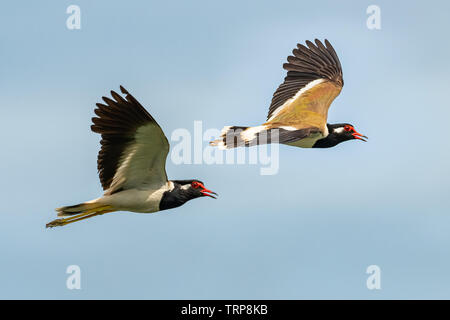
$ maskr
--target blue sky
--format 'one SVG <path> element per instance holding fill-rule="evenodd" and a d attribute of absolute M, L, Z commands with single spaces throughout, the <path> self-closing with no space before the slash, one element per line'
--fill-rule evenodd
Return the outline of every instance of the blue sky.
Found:
<path fill-rule="evenodd" d="M 448 2 L 402 1 L 225 1 L 174 1 L 167 3 L 152 1 L 112 2 L 79 0 L 75 1 L 4 2 L 0 22 L 0 89 L 0 134 L 2 148 L 0 190 L 0 298 L 78 299 L 83 298 L 210 299 L 335 299 L 450 298 L 450 233 L 448 120 L 450 116 L 448 101 L 449 79 Z M 204 128 L 220 128 L 225 125 L 257 125 L 264 121 L 272 94 L 285 75 L 281 65 L 297 43 L 316 38 L 331 40 L 343 65 L 345 87 L 329 111 L 329 123 L 349 122 L 371 139 L 368 143 L 348 142 L 327 150 L 310 150 L 281 146 L 279 174 L 263 177 L 255 165 L 167 165 L 168 176 L 173 179 L 198 178 L 221 196 L 218 200 L 197 199 L 178 209 L 149 215 L 117 213 L 46 231 L 45 223 L 55 218 L 54 207 L 78 203 L 102 195 L 95 166 L 99 137 L 88 130 L 96 101 L 123 84 L 155 117 L 168 136 L 177 128 L 193 129 L 194 120 L 202 120 Z M 80 265 L 82 290 L 67 290 L 65 272 L 68 265 Z M 81 30 L 66 29 L 66 8 L 73 3 L 81 7 Z M 375 264 L 381 268 L 381 290 L 366 289 L 366 267 Z M 381 8 L 381 30 L 368 30 L 366 8 L 373 3 Z"/>

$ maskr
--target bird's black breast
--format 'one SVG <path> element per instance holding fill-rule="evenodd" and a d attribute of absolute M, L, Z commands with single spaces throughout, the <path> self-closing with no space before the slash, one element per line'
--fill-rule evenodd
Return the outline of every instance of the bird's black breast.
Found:
<path fill-rule="evenodd" d="M 338 139 L 335 138 L 337 137 L 331 136 L 330 135 L 325 138 L 317 140 L 313 146 L 311 147 L 314 148 L 328 148 L 336 146 L 339 142 Z"/>
<path fill-rule="evenodd" d="M 188 200 L 180 188 L 174 188 L 172 191 L 168 191 L 164 192 L 162 197 L 160 201 L 159 208 L 160 211 L 178 207 L 184 204 Z"/>

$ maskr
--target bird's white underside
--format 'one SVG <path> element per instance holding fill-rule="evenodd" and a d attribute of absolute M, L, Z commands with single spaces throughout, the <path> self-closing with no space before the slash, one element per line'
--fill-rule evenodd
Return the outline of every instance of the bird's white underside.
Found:
<path fill-rule="evenodd" d="M 168 181 L 166 184 L 156 189 L 129 189 L 118 192 L 111 195 L 105 195 L 102 197 L 88 202 L 91 203 L 95 203 L 101 206 L 110 206 L 117 211 L 127 211 L 139 213 L 151 213 L 159 211 L 159 204 L 164 192 L 171 191 L 174 187 L 172 182 Z"/>

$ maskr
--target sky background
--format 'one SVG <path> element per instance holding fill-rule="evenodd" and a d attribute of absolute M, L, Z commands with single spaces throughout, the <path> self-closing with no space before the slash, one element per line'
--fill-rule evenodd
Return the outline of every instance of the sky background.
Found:
<path fill-rule="evenodd" d="M 446 1 L 197 1 L 34 1 L 3 2 L 0 23 L 0 133 L 1 141 L 0 178 L 0 298 L 55 299 L 373 299 L 450 298 L 450 222 L 449 75 L 450 44 L 448 40 L 450 3 Z M 257 165 L 176 165 L 168 160 L 167 171 L 171 179 L 198 178 L 221 196 L 218 200 L 196 199 L 179 208 L 150 215 L 113 213 L 60 228 L 45 229 L 45 224 L 55 218 L 54 208 L 93 199 L 102 194 L 95 167 L 100 138 L 89 129 L 95 103 L 123 84 L 155 117 L 168 136 L 177 128 L 193 129 L 193 120 L 202 120 L 204 128 L 220 128 L 225 125 L 256 125 L 264 122 L 273 92 L 286 76 L 282 64 L 299 41 L 329 38 L 342 62 L 345 87 L 330 109 L 329 122 L 349 122 L 371 139 L 368 143 L 350 141 L 331 149 L 311 150 L 280 146 L 280 173 L 270 176 L 261 176 Z M 66 8 L 73 3 L 81 7 L 81 30 L 66 29 Z M 381 268 L 381 290 L 366 289 L 366 267 L 375 264 Z M 81 290 L 66 289 L 66 268 L 70 265 L 81 266 Z M 381 30 L 368 30 L 366 8 L 373 3 L 381 7 Z"/>

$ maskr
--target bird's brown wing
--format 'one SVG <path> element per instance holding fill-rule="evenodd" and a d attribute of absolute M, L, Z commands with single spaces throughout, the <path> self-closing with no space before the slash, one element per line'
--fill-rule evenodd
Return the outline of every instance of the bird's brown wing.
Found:
<path fill-rule="evenodd" d="M 98 117 L 92 118 L 93 125 L 91 127 L 92 131 L 101 134 L 101 149 L 98 155 L 98 165 L 99 177 L 103 188 L 108 195 L 120 190 L 138 187 L 157 187 L 167 183 L 167 177 L 165 169 L 166 158 L 169 150 L 169 143 L 160 126 L 138 101 L 121 86 L 121 91 L 125 96 L 125 98 L 111 90 L 112 99 L 103 96 L 104 104 L 99 103 L 94 111 Z"/>
<path fill-rule="evenodd" d="M 338 57 L 334 49 L 326 39 L 324 44 L 316 39 L 314 45 L 311 41 L 306 41 L 307 47 L 299 43 L 293 51 L 293 55 L 287 58 L 288 62 L 282 66 L 288 71 L 284 81 L 278 88 L 274 94 L 270 108 L 266 124 L 270 128 L 285 126 L 293 127 L 297 129 L 310 128 L 318 128 L 321 132 L 325 132 L 326 128 L 328 109 L 332 102 L 339 94 L 343 86 L 342 68 Z"/>

